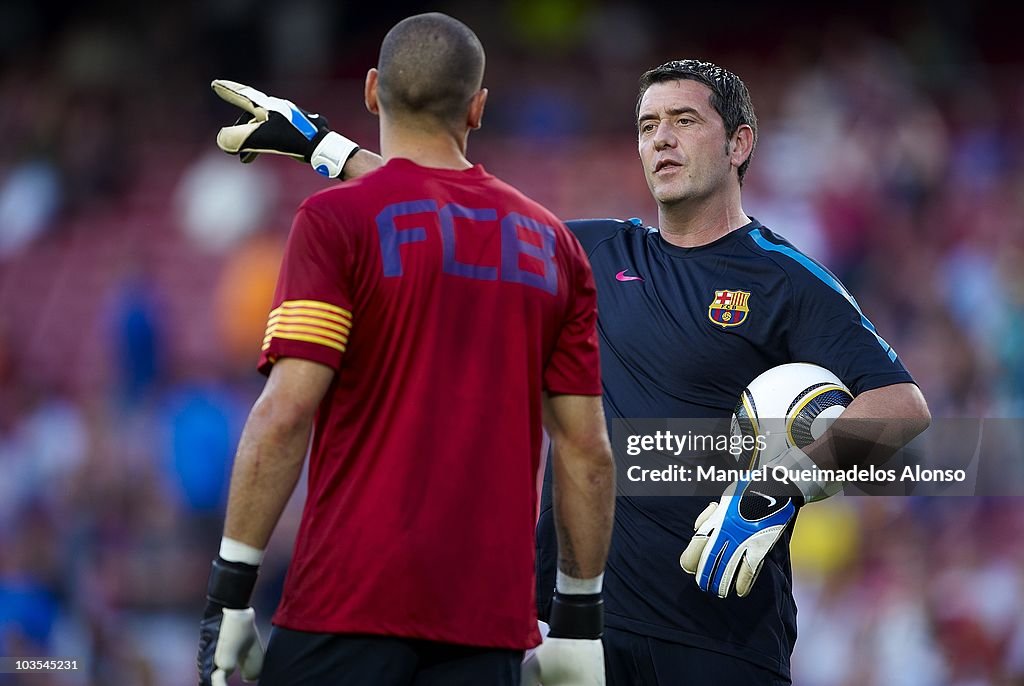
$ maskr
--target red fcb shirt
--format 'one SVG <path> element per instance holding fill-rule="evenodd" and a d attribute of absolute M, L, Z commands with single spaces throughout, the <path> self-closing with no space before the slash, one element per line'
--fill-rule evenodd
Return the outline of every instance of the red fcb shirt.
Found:
<path fill-rule="evenodd" d="M 393 635 L 468 645 L 523 649 L 539 643 L 534 606 L 534 532 L 537 476 L 542 436 L 541 392 L 600 395 L 595 289 L 589 265 L 576 239 L 552 213 L 477 166 L 464 171 L 423 168 L 406 159 L 393 159 L 375 172 L 310 196 L 300 207 L 291 230 L 259 363 L 265 374 L 280 357 L 299 357 L 329 366 L 338 372 L 316 417 L 310 459 L 308 496 L 275 624 L 301 631 Z"/>

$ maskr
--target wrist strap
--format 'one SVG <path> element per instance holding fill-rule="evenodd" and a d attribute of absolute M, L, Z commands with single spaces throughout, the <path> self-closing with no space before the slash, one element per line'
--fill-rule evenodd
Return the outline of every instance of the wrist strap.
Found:
<path fill-rule="evenodd" d="M 555 638 L 584 639 L 599 639 L 603 632 L 603 602 L 601 594 L 564 594 L 556 591 L 553 597 L 549 620 L 550 627 L 549 636 Z"/>
<path fill-rule="evenodd" d="M 258 576 L 258 567 L 243 563 L 229 562 L 219 557 L 212 562 L 212 570 L 208 581 L 207 594 L 208 601 L 233 609 L 241 609 L 249 607 L 251 595 Z"/>
<path fill-rule="evenodd" d="M 767 461 L 763 466 L 771 473 L 774 467 L 781 467 L 791 472 L 813 471 L 818 469 L 817 465 L 801 450 L 796 447 L 790 447 L 771 460 Z M 815 492 L 828 488 L 828 482 L 820 480 L 789 481 L 802 497 L 802 502 L 815 500 Z"/>
<path fill-rule="evenodd" d="M 318 144 L 311 155 L 310 160 L 311 165 L 317 173 L 330 178 L 338 178 L 345 164 L 351 156 L 360 149 L 356 143 L 338 133 L 330 131 Z"/>

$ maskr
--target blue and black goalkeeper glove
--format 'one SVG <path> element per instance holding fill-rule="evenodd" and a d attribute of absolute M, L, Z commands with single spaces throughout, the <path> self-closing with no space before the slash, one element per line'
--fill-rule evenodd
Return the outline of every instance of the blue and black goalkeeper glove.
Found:
<path fill-rule="evenodd" d="M 685 571 L 696 575 L 696 581 L 702 590 L 726 598 L 733 587 L 740 598 L 748 595 L 771 549 L 781 537 L 803 503 L 803 498 L 797 485 L 782 481 L 750 481 L 741 479 L 728 487 L 719 502 L 712 502 L 696 520 L 695 533 L 680 558 L 680 564 Z"/>
<path fill-rule="evenodd" d="M 245 111 L 234 125 L 224 127 L 218 132 L 217 145 L 225 152 L 239 156 L 243 163 L 251 162 L 261 153 L 285 155 L 308 162 L 319 174 L 336 179 L 341 173 L 345 163 L 359 148 L 354 142 L 330 130 L 326 118 L 303 109 L 288 100 L 270 96 L 247 85 L 227 80 L 214 80 L 210 85 L 219 98 Z"/>

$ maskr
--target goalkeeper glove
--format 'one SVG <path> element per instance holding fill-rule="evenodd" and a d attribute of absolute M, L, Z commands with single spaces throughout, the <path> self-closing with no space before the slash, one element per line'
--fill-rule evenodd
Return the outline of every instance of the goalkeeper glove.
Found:
<path fill-rule="evenodd" d="M 729 486 L 719 502 L 712 502 L 696 520 L 694 536 L 680 557 L 680 564 L 685 571 L 696 575 L 696 581 L 702 590 L 725 598 L 734 586 L 738 597 L 748 595 L 770 551 L 795 516 L 803 500 L 798 489 L 791 483 L 780 481 L 752 481 L 741 479 Z"/>
<path fill-rule="evenodd" d="M 604 655 L 601 637 L 603 630 L 603 603 L 600 593 L 579 595 L 561 593 L 556 590 L 551 607 L 548 633 L 541 645 L 527 655 L 522 666 L 522 686 L 603 686 L 605 682 Z"/>
<path fill-rule="evenodd" d="M 298 107 L 290 101 L 270 96 L 249 86 L 228 80 L 215 80 L 210 84 L 215 93 L 225 101 L 245 111 L 234 125 L 221 128 L 217 137 L 218 147 L 229 154 L 237 154 L 243 163 L 252 162 L 260 153 L 281 154 L 308 162 L 319 173 L 330 178 L 338 178 L 346 162 L 360 148 L 354 142 L 329 129 L 326 118 Z"/>
<path fill-rule="evenodd" d="M 218 557 L 213 563 L 207 591 L 207 606 L 200 624 L 200 639 L 197 660 L 200 686 L 226 686 L 228 677 L 239 667 L 244 681 L 256 681 L 262 669 L 264 651 L 255 622 L 255 611 L 247 605 L 257 578 L 258 567 L 244 563 L 230 562 Z"/>

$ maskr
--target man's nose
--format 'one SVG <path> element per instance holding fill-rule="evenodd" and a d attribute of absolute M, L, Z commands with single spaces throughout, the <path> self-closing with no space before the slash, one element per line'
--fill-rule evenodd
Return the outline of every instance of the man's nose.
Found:
<path fill-rule="evenodd" d="M 670 147 L 674 147 L 676 141 L 674 135 L 672 135 L 670 123 L 662 121 L 658 126 L 655 132 L 653 142 L 656 150 L 661 150 Z"/>

